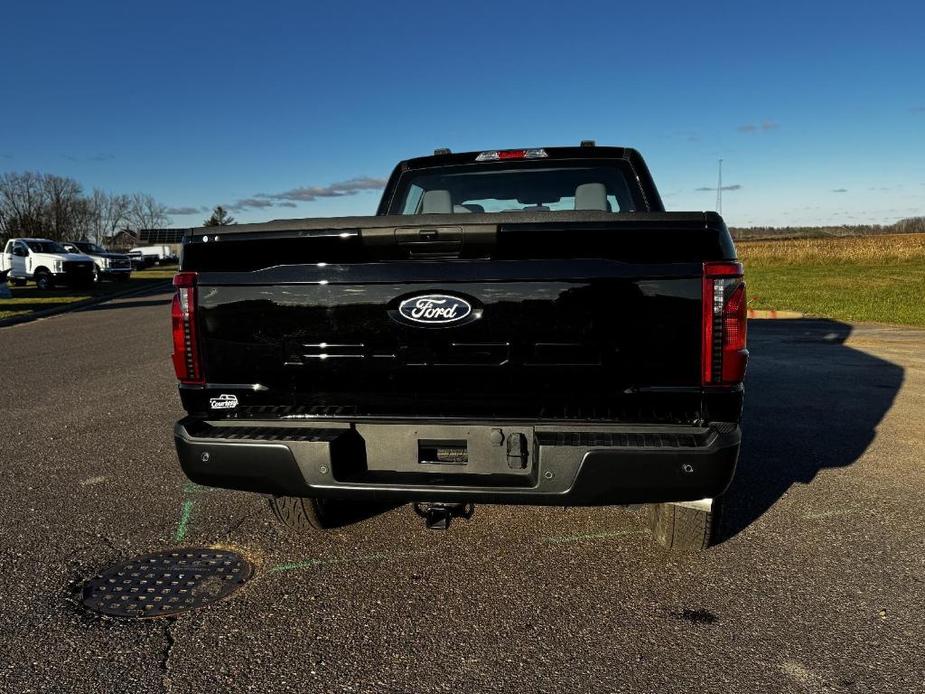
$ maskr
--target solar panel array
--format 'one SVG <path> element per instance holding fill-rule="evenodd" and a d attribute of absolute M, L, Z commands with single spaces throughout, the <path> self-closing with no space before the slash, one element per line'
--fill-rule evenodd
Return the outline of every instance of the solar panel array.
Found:
<path fill-rule="evenodd" d="M 183 237 L 191 230 L 187 228 L 167 228 L 163 229 L 142 229 L 137 232 L 138 238 L 140 244 L 177 244 L 182 243 Z"/>

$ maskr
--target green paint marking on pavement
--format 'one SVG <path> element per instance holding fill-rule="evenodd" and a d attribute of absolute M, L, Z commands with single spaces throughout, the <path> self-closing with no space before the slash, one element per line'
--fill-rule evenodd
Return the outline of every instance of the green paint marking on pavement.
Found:
<path fill-rule="evenodd" d="M 221 489 L 217 488 L 200 485 L 192 482 L 187 482 L 183 487 L 183 492 L 187 494 L 209 493 L 214 492 L 221 491 Z"/>
<path fill-rule="evenodd" d="M 358 561 L 374 561 L 387 559 L 390 556 L 382 553 L 366 555 L 352 557 L 322 559 L 311 559 L 300 562 L 281 564 L 272 567 L 270 571 L 285 571 L 309 568 L 321 565 L 325 565 Z"/>
<path fill-rule="evenodd" d="M 634 531 L 613 531 L 567 536 L 556 536 L 544 538 L 544 542 L 553 543 L 561 543 L 574 542 L 584 540 L 607 539 L 630 535 L 642 534 L 647 531 L 641 530 Z"/>
<path fill-rule="evenodd" d="M 179 542 L 185 538 L 188 528 L 190 518 L 194 502 L 190 500 L 185 500 L 182 504 L 180 518 L 175 535 L 175 541 Z"/>
<path fill-rule="evenodd" d="M 270 571 L 274 572 L 295 570 L 311 568 L 318 566 L 355 562 L 374 561 L 381 561 L 413 556 L 418 556 L 432 553 L 429 551 L 412 551 L 414 552 L 379 553 L 339 558 L 326 558 L 310 559 L 299 562 L 279 564 L 271 567 Z"/>

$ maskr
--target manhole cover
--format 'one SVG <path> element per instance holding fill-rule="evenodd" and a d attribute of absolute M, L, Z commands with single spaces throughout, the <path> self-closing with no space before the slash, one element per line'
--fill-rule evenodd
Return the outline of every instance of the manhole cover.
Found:
<path fill-rule="evenodd" d="M 235 552 L 219 550 L 186 548 L 147 555 L 122 562 L 97 575 L 84 586 L 82 603 L 89 609 L 111 616 L 144 618 L 167 615 L 198 608 L 224 598 L 238 588 L 252 576 L 252 565 Z"/>

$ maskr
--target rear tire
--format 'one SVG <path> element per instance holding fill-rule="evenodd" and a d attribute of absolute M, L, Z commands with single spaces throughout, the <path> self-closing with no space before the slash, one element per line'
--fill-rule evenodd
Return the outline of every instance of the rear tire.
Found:
<path fill-rule="evenodd" d="M 270 497 L 269 505 L 277 521 L 288 529 L 300 533 L 309 532 L 313 530 L 326 530 L 338 525 L 336 515 L 337 502 L 329 499 L 280 496 Z"/>
<path fill-rule="evenodd" d="M 684 551 L 699 551 L 719 543 L 720 539 L 720 525 L 723 503 L 722 498 L 717 498 L 712 501 L 711 511 L 704 511 L 668 503 L 654 504 L 650 506 L 649 519 L 650 530 L 655 541 L 665 549 Z"/>

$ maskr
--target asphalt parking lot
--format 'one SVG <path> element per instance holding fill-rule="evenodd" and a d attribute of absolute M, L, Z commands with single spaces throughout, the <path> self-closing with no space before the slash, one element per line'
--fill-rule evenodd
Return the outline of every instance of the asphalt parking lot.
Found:
<path fill-rule="evenodd" d="M 312 691 L 411 692 L 925 692 L 925 435 L 925 331 L 818 321 L 752 321 L 745 446 L 731 494 L 726 542 L 700 555 L 669 555 L 649 542 L 642 509 L 575 509 L 478 507 L 471 522 L 457 521 L 448 533 L 427 532 L 409 507 L 399 507 L 329 533 L 297 537 L 275 527 L 262 497 L 191 486 L 176 465 L 171 428 L 180 413 L 169 357 L 169 294 L 128 299 L 0 331 L 0 381 L 2 385 L 0 525 L 0 692 Z M 177 618 L 135 621 L 98 618 L 83 611 L 75 594 L 82 581 L 119 558 L 185 545 L 234 547 L 256 563 L 255 577 L 226 601 Z"/>

